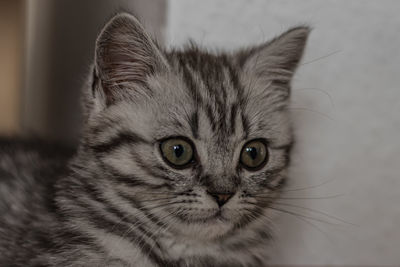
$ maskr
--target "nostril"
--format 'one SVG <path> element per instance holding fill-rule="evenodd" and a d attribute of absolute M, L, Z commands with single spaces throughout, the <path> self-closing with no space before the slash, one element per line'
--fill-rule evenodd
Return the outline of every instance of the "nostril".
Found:
<path fill-rule="evenodd" d="M 235 194 L 233 193 L 210 192 L 206 192 L 209 194 L 214 198 L 220 208 L 221 207 Z"/>

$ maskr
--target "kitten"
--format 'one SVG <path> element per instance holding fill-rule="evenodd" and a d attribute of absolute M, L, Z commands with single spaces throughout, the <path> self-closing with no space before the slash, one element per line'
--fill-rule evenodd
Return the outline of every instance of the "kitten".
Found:
<path fill-rule="evenodd" d="M 181 50 L 163 51 L 149 36 L 135 18 L 127 14 L 119 14 L 104 27 L 97 40 L 93 70 L 85 95 L 85 128 L 78 150 L 64 170 L 65 159 L 33 149 L 28 150 L 8 144 L 0 152 L 0 266 L 267 266 L 271 210 L 269 206 L 277 197 L 286 175 L 292 138 L 288 106 L 291 78 L 301 58 L 309 31 L 308 27 L 297 27 L 264 44 L 232 53 L 213 53 L 202 50 L 193 45 Z"/>

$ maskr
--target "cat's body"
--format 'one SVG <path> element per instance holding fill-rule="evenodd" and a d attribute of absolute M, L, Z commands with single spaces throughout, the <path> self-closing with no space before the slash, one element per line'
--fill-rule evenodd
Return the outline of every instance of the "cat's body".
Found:
<path fill-rule="evenodd" d="M 209 53 L 193 46 L 180 51 L 165 52 L 158 48 L 134 18 L 128 15 L 118 15 L 107 25 L 97 40 L 95 64 L 85 96 L 86 123 L 80 147 L 65 169 L 65 157 L 44 157 L 37 154 L 27 159 L 28 152 L 0 152 L 0 266 L 216 266 L 263 266 L 267 264 L 271 210 L 267 207 L 274 200 L 286 176 L 292 139 L 288 106 L 290 80 L 299 62 L 309 30 L 304 27 L 295 28 L 266 44 L 234 53 Z"/>

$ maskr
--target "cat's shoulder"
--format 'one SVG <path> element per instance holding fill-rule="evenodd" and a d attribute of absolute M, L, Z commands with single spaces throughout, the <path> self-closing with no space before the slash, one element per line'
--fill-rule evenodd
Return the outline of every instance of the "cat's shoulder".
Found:
<path fill-rule="evenodd" d="M 73 154 L 73 148 L 68 147 L 58 144 L 46 142 L 39 140 L 29 140 L 17 138 L 0 138 L 0 211 L 4 212 L 11 207 L 35 197 L 36 194 L 43 194 L 46 189 L 66 170 L 66 166 L 69 159 Z"/>
<path fill-rule="evenodd" d="M 0 138 L 0 258 L 0 266 L 10 266 L 9 261 L 13 261 L 13 266 L 25 266 L 24 260 L 34 257 L 35 250 L 34 247 L 38 240 L 43 240 L 37 237 L 40 228 L 49 231 L 49 223 L 51 220 L 52 201 L 54 192 L 53 186 L 56 180 L 63 175 L 67 168 L 67 162 L 73 153 L 72 149 L 66 148 L 62 145 L 54 144 L 37 140 L 29 140 L 12 138 Z M 14 262 L 17 257 L 21 264 Z"/>

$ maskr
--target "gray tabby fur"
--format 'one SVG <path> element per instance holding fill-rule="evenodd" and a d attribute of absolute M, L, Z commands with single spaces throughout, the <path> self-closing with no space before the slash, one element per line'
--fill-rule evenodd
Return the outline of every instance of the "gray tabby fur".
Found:
<path fill-rule="evenodd" d="M 268 206 L 277 198 L 287 172 L 292 136 L 288 107 L 291 78 L 301 58 L 309 31 L 308 27 L 297 27 L 264 44 L 232 53 L 216 53 L 203 50 L 193 45 L 181 50 L 164 51 L 147 35 L 138 21 L 128 14 L 120 14 L 113 18 L 104 28 L 97 40 L 95 59 L 85 95 L 86 120 L 83 135 L 77 152 L 69 162 L 65 171 L 61 171 L 64 160 L 59 161 L 54 157 L 46 157 L 34 150 L 18 149 L 0 150 L 0 266 L 252 266 L 267 266 L 272 211 Z M 162 160 L 159 150 L 159 140 L 172 136 L 185 136 L 195 144 L 198 162 L 190 168 L 179 170 L 173 169 Z M 251 172 L 239 167 L 239 154 L 245 142 L 257 138 L 267 138 L 270 160 L 261 170 Z M 220 209 L 206 190 L 237 193 Z"/>

